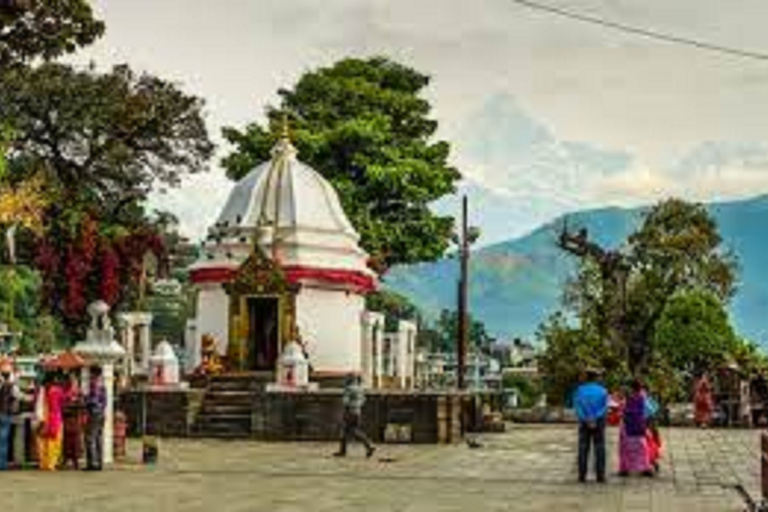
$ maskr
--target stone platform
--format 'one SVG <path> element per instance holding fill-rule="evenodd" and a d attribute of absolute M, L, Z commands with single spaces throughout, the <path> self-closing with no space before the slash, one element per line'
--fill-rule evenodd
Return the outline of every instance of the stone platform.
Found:
<path fill-rule="evenodd" d="M 120 395 L 118 408 L 127 415 L 129 437 L 144 433 L 161 436 L 238 438 L 277 441 L 328 441 L 337 439 L 343 410 L 341 389 L 320 389 L 316 391 L 276 392 L 267 391 L 265 381 L 244 377 L 228 376 L 210 379 L 205 388 L 183 390 L 169 390 L 143 389 L 125 392 Z M 430 393 L 393 391 L 368 391 L 363 412 L 363 427 L 372 439 L 379 442 L 386 440 L 419 443 L 455 443 L 461 440 L 465 431 L 472 430 L 474 422 L 474 400 L 466 393 Z M 146 416 L 146 429 L 142 427 Z"/>

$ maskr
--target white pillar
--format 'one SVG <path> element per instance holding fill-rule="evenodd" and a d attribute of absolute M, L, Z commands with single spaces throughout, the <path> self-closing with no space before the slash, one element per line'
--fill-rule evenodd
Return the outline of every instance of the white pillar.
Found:
<path fill-rule="evenodd" d="M 132 342 L 132 350 L 129 355 L 133 356 L 134 362 L 137 351 L 140 356 L 138 364 L 133 363 L 135 373 L 148 374 L 150 370 L 151 346 L 151 326 L 153 314 L 144 312 L 132 312 L 125 315 L 130 318 L 131 329 L 130 330 Z M 134 333 L 138 327 L 138 336 Z"/>
<path fill-rule="evenodd" d="M 142 359 L 141 363 L 146 373 L 149 373 L 150 368 L 151 348 L 151 333 L 150 329 L 152 315 L 146 315 L 150 318 L 144 320 L 140 327 L 140 339 Z"/>
<path fill-rule="evenodd" d="M 186 373 L 191 373 L 201 364 L 201 345 L 200 338 L 197 334 L 197 324 L 196 319 L 188 319 L 186 324 L 185 341 L 185 350 L 186 354 L 185 369 Z"/>
<path fill-rule="evenodd" d="M 102 367 L 103 384 L 106 392 L 106 404 L 104 421 L 103 436 L 102 440 L 103 444 L 102 451 L 104 464 L 111 464 L 113 461 L 114 418 L 114 364 L 111 362 L 105 362 Z"/>
<path fill-rule="evenodd" d="M 375 325 L 372 333 L 373 351 L 373 373 L 378 387 L 381 387 L 381 378 L 383 374 L 383 342 L 384 344 L 383 335 L 384 320 L 383 315 Z"/>
<path fill-rule="evenodd" d="M 89 393 L 90 389 L 90 367 L 87 365 L 81 369 L 81 389 L 85 394 Z"/>
<path fill-rule="evenodd" d="M 400 347 L 399 353 L 402 358 L 400 364 L 400 371 L 402 387 L 406 387 L 409 381 L 412 388 L 414 384 L 415 351 L 416 335 L 417 330 L 415 323 L 408 321 L 400 321 L 398 327 L 399 332 L 398 338 L 398 342 L 401 346 Z"/>
<path fill-rule="evenodd" d="M 121 343 L 126 352 L 126 356 L 123 363 L 126 373 L 128 377 L 134 375 L 135 371 L 135 359 L 134 352 L 135 348 L 134 339 L 133 326 L 134 326 L 132 318 L 129 314 L 123 314 L 119 316 L 120 326 L 120 335 Z"/>
<path fill-rule="evenodd" d="M 400 322 L 396 338 L 396 345 L 395 349 L 396 357 L 395 365 L 396 363 L 395 373 L 397 377 L 398 388 L 404 389 L 406 384 L 407 347 L 407 331 L 402 328 L 402 322 Z"/>
<path fill-rule="evenodd" d="M 364 386 L 370 388 L 376 386 L 376 378 L 380 373 L 377 368 L 380 363 L 380 358 L 377 353 L 380 349 L 379 333 L 383 324 L 384 316 L 380 313 L 364 311 L 361 318 L 362 329 L 361 330 L 361 370 Z"/>

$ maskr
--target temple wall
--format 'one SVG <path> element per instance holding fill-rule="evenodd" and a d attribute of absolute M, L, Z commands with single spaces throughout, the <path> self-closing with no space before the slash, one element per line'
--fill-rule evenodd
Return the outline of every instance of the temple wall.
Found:
<path fill-rule="evenodd" d="M 454 443 L 461 441 L 465 430 L 470 430 L 472 400 L 468 396 L 455 393 L 390 392 L 369 392 L 363 411 L 363 428 L 375 442 Z M 251 404 L 250 429 L 241 437 L 271 441 L 336 441 L 343 412 L 342 391 L 338 389 L 303 393 L 255 393 Z M 128 421 L 128 436 L 140 436 L 144 432 L 150 435 L 177 437 L 216 437 L 216 434 L 196 430 L 195 420 L 204 392 L 200 390 L 168 391 L 135 390 L 121 393 L 117 408 L 125 413 Z M 143 411 L 146 411 L 146 431 L 142 426 Z"/>
<path fill-rule="evenodd" d="M 361 316 L 365 308 L 364 298 L 360 295 L 339 290 L 312 288 L 305 285 L 296 298 L 297 322 L 302 338 L 306 344 L 309 355 L 309 361 L 315 373 L 341 374 L 351 372 L 361 372 L 362 368 L 361 346 L 362 330 Z"/>
<path fill-rule="evenodd" d="M 217 284 L 206 284 L 201 285 L 197 300 L 196 338 L 198 342 L 205 334 L 211 334 L 217 341 L 220 354 L 225 355 L 229 337 L 229 298 L 222 287 Z"/>

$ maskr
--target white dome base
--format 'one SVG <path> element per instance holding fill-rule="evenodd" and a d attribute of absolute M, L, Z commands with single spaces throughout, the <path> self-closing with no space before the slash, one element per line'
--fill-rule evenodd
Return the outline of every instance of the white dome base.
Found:
<path fill-rule="evenodd" d="M 296 323 L 302 340 L 308 353 L 309 363 L 315 374 L 339 375 L 351 372 L 360 373 L 362 366 L 362 330 L 361 319 L 366 306 L 364 296 L 341 289 L 317 288 L 303 286 L 296 297 Z M 207 284 L 200 289 L 198 297 L 197 337 L 210 333 L 216 339 L 218 351 L 221 355 L 226 354 L 229 338 L 229 298 L 221 285 L 215 284 Z"/>

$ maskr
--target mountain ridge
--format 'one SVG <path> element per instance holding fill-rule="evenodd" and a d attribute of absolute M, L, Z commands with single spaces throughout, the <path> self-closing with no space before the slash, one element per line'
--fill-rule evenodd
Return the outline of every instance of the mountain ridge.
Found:
<path fill-rule="evenodd" d="M 489 332 L 504 342 L 516 337 L 532 338 L 541 322 L 561 307 L 562 287 L 576 269 L 576 259 L 558 249 L 555 244 L 556 236 L 566 219 L 570 227 L 585 227 L 596 242 L 610 248 L 617 248 L 640 223 L 650 206 L 636 207 L 609 206 L 578 211 L 560 216 L 519 237 L 485 246 L 474 251 L 470 263 L 469 305 L 473 316 L 484 322 Z M 768 322 L 762 321 L 768 311 L 768 267 L 763 264 L 768 258 L 768 245 L 763 243 L 768 237 L 768 193 L 745 199 L 712 202 L 705 205 L 718 224 L 725 249 L 733 251 L 739 263 L 738 290 L 728 307 L 731 318 L 738 333 L 768 349 Z M 434 318 L 442 308 L 455 309 L 459 260 L 448 257 L 437 261 L 393 268 L 384 279 L 385 287 L 406 296 L 426 313 L 427 318 Z"/>

